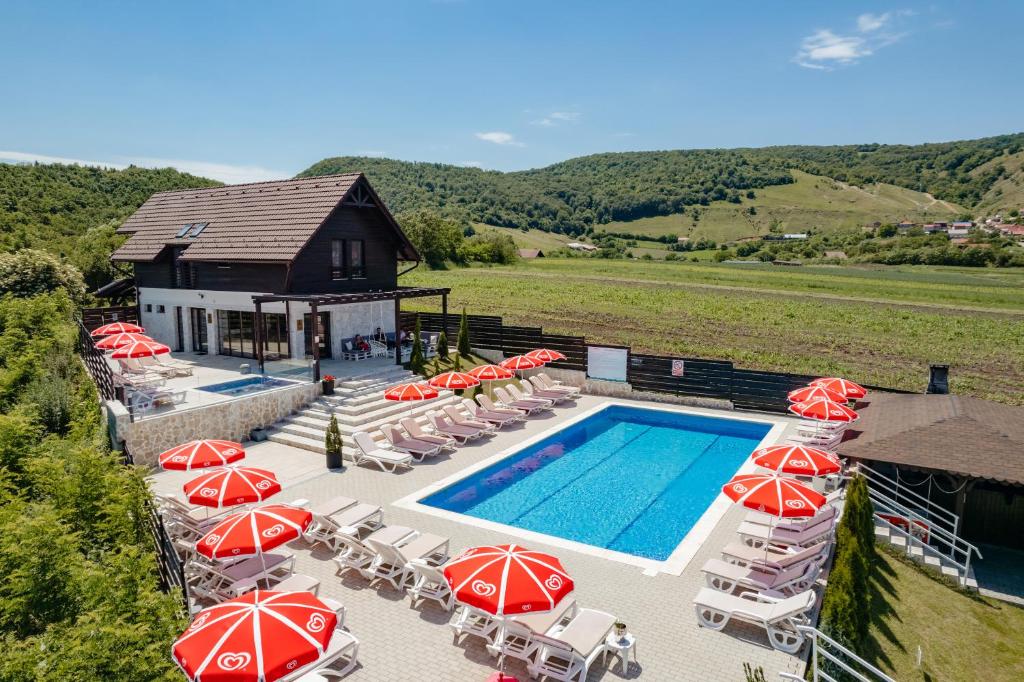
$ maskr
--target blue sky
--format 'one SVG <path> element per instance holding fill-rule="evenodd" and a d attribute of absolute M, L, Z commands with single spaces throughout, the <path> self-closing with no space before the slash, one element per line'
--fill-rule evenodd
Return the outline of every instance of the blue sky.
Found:
<path fill-rule="evenodd" d="M 605 151 L 866 142 L 919 143 L 1022 131 L 1024 83 L 1012 33 L 1024 24 L 1024 2 L 603 2 L 456 0 L 151 3 L 5 1 L 0 8 L 0 85 L 0 160 L 69 159 L 110 164 L 169 165 L 231 182 L 286 177 L 327 156 L 350 154 L 473 165 L 504 170 L 537 167 L 575 156 Z"/>

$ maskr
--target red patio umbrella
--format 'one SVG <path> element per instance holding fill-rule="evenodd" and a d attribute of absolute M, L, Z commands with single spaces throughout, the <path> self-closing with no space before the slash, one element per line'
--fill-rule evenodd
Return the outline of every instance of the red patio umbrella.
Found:
<path fill-rule="evenodd" d="M 826 503 L 824 496 L 794 479 L 765 474 L 743 474 L 736 476 L 722 487 L 722 492 L 735 502 L 747 508 L 783 518 L 806 517 L 814 516 L 819 508 Z"/>
<path fill-rule="evenodd" d="M 858 413 L 843 404 L 823 398 L 815 398 L 807 401 L 795 403 L 789 406 L 789 411 L 805 418 L 819 421 L 852 422 L 859 418 Z"/>
<path fill-rule="evenodd" d="M 141 333 L 146 330 L 142 327 L 135 324 L 123 322 L 114 322 L 99 327 L 91 331 L 90 335 L 94 337 L 104 336 L 121 333 Z"/>
<path fill-rule="evenodd" d="M 399 401 L 415 401 L 432 399 L 438 397 L 438 391 L 427 383 L 421 382 L 396 385 L 388 388 L 384 392 L 384 398 L 388 400 Z"/>
<path fill-rule="evenodd" d="M 115 359 L 149 357 L 157 355 L 169 353 L 171 348 L 155 341 L 150 340 L 148 341 L 135 341 L 130 344 L 117 349 L 112 353 L 111 357 Z"/>
<path fill-rule="evenodd" d="M 523 355 L 518 355 L 503 360 L 498 364 L 504 368 L 515 371 L 533 369 L 542 366 L 544 363 L 536 359 Z"/>
<path fill-rule="evenodd" d="M 106 336 L 95 343 L 95 347 L 102 350 L 113 350 L 137 342 L 146 341 L 153 342 L 153 339 L 143 334 L 135 333 L 120 333 L 112 335 Z"/>
<path fill-rule="evenodd" d="M 444 565 L 444 574 L 457 600 L 463 603 L 496 616 L 504 616 L 547 611 L 553 608 L 574 589 L 573 581 L 557 558 L 542 552 L 532 551 L 521 546 L 510 544 L 470 548 Z"/>
<path fill-rule="evenodd" d="M 220 466 L 208 470 L 196 478 L 184 484 L 183 488 L 188 500 L 194 504 L 209 507 L 220 507 L 264 501 L 281 490 L 281 486 L 273 473 L 267 470 L 241 466 Z"/>
<path fill-rule="evenodd" d="M 297 538 L 304 533 L 312 523 L 312 514 L 309 510 L 289 505 L 266 505 L 227 516 L 196 543 L 196 551 L 209 559 L 218 559 L 244 557 L 262 554 Z"/>
<path fill-rule="evenodd" d="M 204 468 L 215 466 L 223 466 L 242 459 L 245 455 L 243 446 L 239 443 L 226 440 L 196 440 L 176 446 L 160 454 L 157 461 L 164 470 L 188 470 Z"/>
<path fill-rule="evenodd" d="M 283 592 L 256 590 L 201 611 L 172 646 L 172 657 L 190 681 L 273 682 L 321 658 L 327 649 L 337 625 L 337 614 L 310 592 Z"/>
<path fill-rule="evenodd" d="M 481 381 L 490 382 L 488 381 L 502 380 L 514 377 L 513 371 L 497 365 L 489 364 L 475 367 L 467 372 L 470 375 Z"/>
<path fill-rule="evenodd" d="M 867 392 L 865 388 L 851 381 L 837 377 L 829 377 L 825 378 L 818 378 L 810 382 L 810 385 L 817 386 L 822 386 L 841 395 L 846 399 L 856 399 L 865 397 Z"/>
<path fill-rule="evenodd" d="M 555 361 L 565 360 L 566 356 L 560 352 L 550 349 L 542 348 L 526 353 L 526 357 L 539 361 L 544 364 Z"/>
<path fill-rule="evenodd" d="M 481 381 L 476 377 L 468 373 L 451 371 L 437 375 L 429 380 L 428 384 L 433 387 L 438 389 L 461 390 L 471 388 L 480 385 Z"/>
<path fill-rule="evenodd" d="M 777 472 L 796 475 L 821 476 L 841 471 L 841 465 L 836 457 L 832 454 L 819 449 L 809 447 L 792 445 L 779 445 L 759 449 L 752 453 L 753 463 L 757 465 Z"/>
<path fill-rule="evenodd" d="M 803 402 L 817 398 L 823 398 L 841 403 L 846 401 L 845 396 L 822 386 L 809 386 L 790 391 L 787 395 L 788 402 Z"/>

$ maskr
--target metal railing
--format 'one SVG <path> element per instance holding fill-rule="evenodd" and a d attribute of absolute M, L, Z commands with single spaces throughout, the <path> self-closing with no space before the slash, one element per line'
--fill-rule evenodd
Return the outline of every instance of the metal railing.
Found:
<path fill-rule="evenodd" d="M 850 650 L 811 626 L 796 626 L 811 642 L 811 655 L 808 665 L 810 669 L 812 682 L 846 682 L 850 677 L 859 682 L 895 682 L 895 680 Z M 803 682 L 807 678 L 789 673 L 778 673 L 782 679 Z M 838 678 L 833 675 L 840 672 L 842 676 Z"/>
<path fill-rule="evenodd" d="M 900 487 L 900 482 L 870 467 L 867 463 L 861 462 L 858 466 L 859 472 L 864 475 L 870 487 L 875 486 L 888 497 L 908 507 L 915 507 L 924 511 L 922 515 L 929 518 L 932 524 L 939 521 L 947 525 L 947 530 L 954 534 L 958 533 L 960 529 L 960 519 L 958 515 L 948 510 L 904 485 Z M 907 498 L 905 502 L 900 498 Z"/>

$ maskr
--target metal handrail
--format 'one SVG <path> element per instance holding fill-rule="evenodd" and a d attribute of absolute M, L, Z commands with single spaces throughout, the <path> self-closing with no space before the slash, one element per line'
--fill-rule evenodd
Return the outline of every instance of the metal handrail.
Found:
<path fill-rule="evenodd" d="M 944 508 L 913 490 L 905 487 L 900 487 L 899 482 L 861 462 L 857 466 L 858 471 L 870 482 L 888 489 L 889 493 L 895 493 L 889 497 L 907 496 L 920 502 L 929 513 L 936 513 L 951 525 L 951 532 L 955 534 L 959 532 L 960 520 L 958 515 Z"/>
<path fill-rule="evenodd" d="M 965 553 L 977 548 L 962 538 L 946 529 L 934 524 L 930 518 L 921 515 L 911 508 L 881 493 L 869 490 L 869 497 L 875 505 L 884 507 L 883 513 L 904 517 L 908 520 L 908 527 L 915 525 L 926 530 L 930 537 L 935 537 L 948 545 L 952 546 Z M 961 544 L 966 545 L 965 549 L 960 547 Z"/>
<path fill-rule="evenodd" d="M 895 682 L 895 680 L 847 648 L 812 626 L 798 625 L 797 629 L 805 634 L 811 642 L 812 646 L 810 662 L 813 682 L 839 682 L 833 677 L 818 667 L 819 656 L 831 662 L 860 682 Z M 805 678 L 789 673 L 780 673 L 780 678 L 788 680 L 802 680 Z M 852 661 L 861 667 L 861 671 L 852 667 L 847 661 Z"/>
<path fill-rule="evenodd" d="M 906 538 L 906 555 L 911 556 L 913 552 L 913 547 L 915 543 L 921 548 L 922 555 L 928 550 L 940 556 L 955 566 L 960 569 L 959 584 L 966 586 L 970 570 L 972 553 L 976 553 L 978 558 L 982 558 L 980 551 L 972 544 L 963 541 L 968 547 L 964 549 L 951 545 L 951 549 L 962 552 L 965 558 L 962 562 L 957 560 L 953 555 L 942 552 L 920 539 L 909 530 L 905 530 L 883 518 L 876 511 L 875 519 L 890 529 L 890 532 L 895 531 Z"/>

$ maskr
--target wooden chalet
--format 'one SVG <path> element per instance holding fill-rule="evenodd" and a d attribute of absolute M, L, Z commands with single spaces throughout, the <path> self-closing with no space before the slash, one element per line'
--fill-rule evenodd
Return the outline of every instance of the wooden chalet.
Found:
<path fill-rule="evenodd" d="M 117 229 L 130 237 L 112 256 L 112 260 L 132 263 L 140 319 L 148 334 L 178 351 L 227 355 L 256 359 L 262 367 L 265 360 L 313 358 L 314 380 L 319 378 L 319 358 L 338 357 L 354 336 L 383 335 L 393 340 L 399 325 L 401 299 L 440 295 L 445 316 L 449 289 L 429 289 L 399 286 L 399 277 L 417 266 L 421 257 L 362 173 L 156 193 Z"/>

